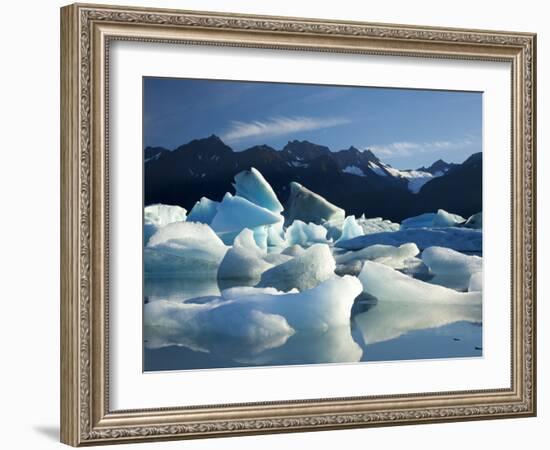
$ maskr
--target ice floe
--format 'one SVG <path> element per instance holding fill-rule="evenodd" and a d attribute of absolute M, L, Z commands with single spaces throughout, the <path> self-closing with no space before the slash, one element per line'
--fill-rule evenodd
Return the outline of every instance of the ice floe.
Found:
<path fill-rule="evenodd" d="M 327 229 L 323 226 L 312 223 L 307 223 L 307 224 L 300 220 L 296 220 L 285 230 L 285 244 L 288 246 L 296 245 L 307 246 L 317 243 L 323 243 L 327 242 Z"/>
<path fill-rule="evenodd" d="M 392 222 L 389 220 L 378 217 L 376 218 L 365 218 L 364 216 L 360 218 L 359 217 L 358 222 L 361 226 L 363 230 L 363 234 L 370 234 L 378 232 L 389 231 L 396 231 L 400 229 L 400 224 Z"/>
<path fill-rule="evenodd" d="M 259 351 L 284 343 L 296 330 L 324 332 L 333 327 L 349 326 L 351 310 L 354 300 L 361 292 L 361 284 L 357 278 L 346 276 L 325 281 L 314 288 L 301 292 L 282 293 L 273 289 L 242 287 L 222 291 L 221 296 L 209 298 L 208 302 L 200 303 L 185 302 L 179 303 L 161 300 L 144 304 L 144 326 L 149 327 L 161 327 L 172 329 L 178 333 L 183 330 L 191 342 L 186 343 L 193 348 L 208 348 L 210 340 L 215 343 L 225 341 L 219 336 L 243 338 L 248 347 L 253 346 Z"/>
<path fill-rule="evenodd" d="M 228 249 L 208 225 L 191 222 L 174 222 L 159 229 L 150 239 L 144 250 L 144 274 L 170 274 L 191 275 L 195 277 L 202 277 L 215 276 L 219 266 Z"/>
<path fill-rule="evenodd" d="M 460 292 L 441 286 L 428 283 L 411 277 L 389 267 L 379 263 L 370 261 L 366 261 L 359 276 L 364 292 L 377 298 L 379 302 L 397 302 L 420 303 L 453 304 L 459 304 L 476 305 L 481 304 L 481 293 L 477 292 Z"/>
<path fill-rule="evenodd" d="M 439 209 L 436 214 L 433 221 L 433 227 L 454 227 L 464 223 L 465 219 L 461 216 L 457 214 L 453 214 L 446 211 L 442 209 Z"/>
<path fill-rule="evenodd" d="M 265 250 L 259 247 L 255 241 L 253 232 L 248 229 L 244 229 L 235 239 L 233 245 L 226 254 L 219 267 L 218 274 L 218 279 L 226 279 L 239 280 L 239 279 L 259 281 L 261 274 L 275 265 L 287 261 L 292 258 L 286 255 L 274 254 L 268 255 Z"/>
<path fill-rule="evenodd" d="M 364 233 L 362 226 L 358 222 L 353 215 L 346 217 L 343 223 L 342 232 L 338 240 L 347 240 L 363 235 Z"/>
<path fill-rule="evenodd" d="M 310 190 L 296 182 L 290 182 L 290 195 L 288 201 L 288 205 L 286 213 L 286 223 L 290 224 L 296 220 L 300 220 L 306 223 L 312 222 L 318 224 L 328 221 L 345 218 L 345 211 L 334 205 L 318 194 Z"/>
<path fill-rule="evenodd" d="M 200 304 L 192 303 L 176 303 L 165 301 L 160 301 L 149 303 L 144 306 L 144 329 L 147 348 L 157 348 L 173 345 L 183 346 L 196 351 L 207 352 L 222 352 L 236 348 L 245 354 L 262 352 L 267 349 L 283 345 L 289 337 L 294 334 L 294 330 L 281 315 L 263 312 L 247 305 L 238 299 L 232 300 L 226 300 L 221 297 L 208 302 Z"/>
<path fill-rule="evenodd" d="M 482 227 L 482 212 L 479 212 L 469 217 L 465 223 L 464 224 L 465 227 L 476 229 L 481 229 Z"/>
<path fill-rule="evenodd" d="M 203 196 L 199 201 L 197 201 L 191 210 L 188 216 L 188 221 L 201 223 L 210 224 L 217 212 L 219 202 L 214 201 L 209 199 Z"/>
<path fill-rule="evenodd" d="M 233 240 L 243 229 L 247 228 L 253 230 L 258 244 L 264 246 L 267 240 L 268 233 L 267 228 L 270 225 L 282 223 L 283 219 L 282 216 L 255 204 L 244 198 L 226 193 L 211 223 L 212 228 L 226 244 L 232 244 Z"/>
<path fill-rule="evenodd" d="M 302 253 L 295 257 L 262 273 L 258 286 L 268 287 L 267 286 L 278 288 L 278 290 L 287 291 L 294 288 L 303 291 L 314 287 L 318 285 L 322 282 L 335 276 L 334 272 L 336 265 L 328 245 L 324 244 L 314 244 Z"/>
<path fill-rule="evenodd" d="M 472 274 L 469 281 L 468 290 L 470 292 L 475 292 L 482 291 L 483 289 L 483 272 L 480 271 Z"/>
<path fill-rule="evenodd" d="M 373 218 L 365 218 L 364 213 L 361 217 L 355 219 L 355 223 L 361 227 L 362 231 L 359 235 L 377 233 L 387 231 L 395 231 L 400 229 L 400 224 L 392 222 L 379 217 Z M 333 220 L 323 223 L 323 226 L 328 229 L 327 238 L 336 241 L 340 239 L 343 240 L 342 235 L 343 230 L 346 219 L 340 219 Z M 359 230 L 354 227 L 357 233 Z"/>
<path fill-rule="evenodd" d="M 249 170 L 246 170 L 239 173 L 235 176 L 235 182 L 233 185 L 237 195 L 246 199 L 257 205 L 267 209 L 277 214 L 282 212 L 284 208 L 279 201 L 275 193 L 270 185 L 259 171 L 253 167 Z"/>
<path fill-rule="evenodd" d="M 467 290 L 469 285 L 471 276 L 475 273 L 482 271 L 482 258 L 474 255 L 466 255 L 448 248 L 434 246 L 426 249 L 422 253 L 422 260 L 434 276 L 429 282 L 438 284 L 455 289 L 463 290 Z"/>
<path fill-rule="evenodd" d="M 398 247 L 389 245 L 376 244 L 356 251 L 351 251 L 335 257 L 336 263 L 345 265 L 358 260 L 363 261 L 368 260 L 375 261 L 396 269 L 405 267 L 404 266 L 405 261 L 419 254 L 419 248 L 413 243 L 406 243 Z"/>
<path fill-rule="evenodd" d="M 465 228 L 450 227 L 437 229 L 417 228 L 404 229 L 393 232 L 389 232 L 373 233 L 344 241 L 340 241 L 336 244 L 338 247 L 350 250 L 356 250 L 376 244 L 382 244 L 398 246 L 407 243 L 415 243 L 420 250 L 433 246 L 438 246 L 450 248 L 462 252 L 482 252 L 482 235 L 481 230 L 477 230 Z"/>
<path fill-rule="evenodd" d="M 401 224 L 401 229 L 418 228 L 430 228 L 455 227 L 465 222 L 465 219 L 459 215 L 450 213 L 440 208 L 436 213 L 426 213 L 403 220 Z"/>
<path fill-rule="evenodd" d="M 144 244 L 146 244 L 151 236 L 160 228 L 171 223 L 176 222 L 185 221 L 187 217 L 186 214 L 187 213 L 186 209 L 176 205 L 154 204 L 153 205 L 149 205 L 144 208 Z"/>

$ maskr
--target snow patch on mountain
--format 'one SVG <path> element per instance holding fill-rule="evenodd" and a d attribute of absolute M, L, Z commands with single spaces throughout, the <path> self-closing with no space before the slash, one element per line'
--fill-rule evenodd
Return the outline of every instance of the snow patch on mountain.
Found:
<path fill-rule="evenodd" d="M 365 176 L 365 175 L 362 169 L 357 166 L 353 165 L 349 166 L 346 166 L 343 170 L 344 173 L 346 173 L 358 176 Z"/>

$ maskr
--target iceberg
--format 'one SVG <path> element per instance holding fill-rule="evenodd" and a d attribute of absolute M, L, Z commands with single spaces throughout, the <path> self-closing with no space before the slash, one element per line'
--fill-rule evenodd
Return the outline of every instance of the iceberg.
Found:
<path fill-rule="evenodd" d="M 400 226 L 398 223 L 391 222 L 390 220 L 379 218 L 381 217 L 373 218 L 369 218 L 361 217 L 357 221 L 363 230 L 363 234 L 369 234 L 386 231 L 395 231 L 399 230 Z"/>
<path fill-rule="evenodd" d="M 315 243 L 326 243 L 327 241 L 326 237 L 327 231 L 325 227 L 312 223 L 306 224 L 300 220 L 296 220 L 286 229 L 285 236 L 285 241 L 287 246 L 299 245 L 305 247 Z"/>
<path fill-rule="evenodd" d="M 422 254 L 422 260 L 434 276 L 429 282 L 438 284 L 455 289 L 464 290 L 468 289 L 471 277 L 474 273 L 482 271 L 482 258 L 474 255 L 466 255 L 448 248 L 434 246 L 424 250 Z"/>
<path fill-rule="evenodd" d="M 249 229 L 245 229 L 235 238 L 233 246 L 226 254 L 219 267 L 217 275 L 218 279 L 230 279 L 237 280 L 241 279 L 248 280 L 252 280 L 256 283 L 258 282 L 262 273 L 273 267 L 275 263 L 280 263 L 289 260 L 291 256 L 272 254 L 274 255 L 268 255 L 265 250 L 260 248 L 255 241 L 253 232 Z M 268 263 L 267 259 L 271 260 Z"/>
<path fill-rule="evenodd" d="M 334 271 L 336 267 L 335 262 L 328 245 L 324 244 L 315 244 L 306 250 L 301 254 L 284 263 L 274 267 L 262 273 L 258 287 L 273 287 L 279 290 L 286 291 L 295 288 L 302 291 L 315 287 L 324 281 L 334 277 L 335 275 Z"/>
<path fill-rule="evenodd" d="M 289 337 L 298 331 L 321 333 L 340 327 L 349 327 L 351 310 L 354 300 L 361 292 L 361 284 L 357 278 L 351 277 L 329 279 L 312 289 L 300 293 L 292 292 L 284 294 L 271 288 L 263 289 L 246 287 L 223 290 L 220 297 L 213 297 L 202 303 L 183 302 L 179 303 L 161 300 L 144 304 L 144 318 L 147 346 L 153 348 L 169 345 L 180 345 L 203 352 L 217 351 L 236 352 L 241 356 L 260 352 L 283 345 Z M 357 355 L 357 347 L 353 351 Z"/>
<path fill-rule="evenodd" d="M 472 274 L 469 281 L 468 290 L 470 292 L 479 292 L 483 290 L 483 272 L 477 272 Z"/>
<path fill-rule="evenodd" d="M 389 245 L 376 244 L 356 251 L 348 252 L 342 255 L 337 255 L 335 258 L 337 264 L 347 264 L 354 261 L 374 260 L 375 261 L 396 269 L 404 267 L 404 262 L 409 259 L 418 255 L 419 251 L 418 247 L 413 243 L 407 243 L 397 247 Z"/>
<path fill-rule="evenodd" d="M 400 224 L 389 221 L 380 217 L 372 218 L 365 218 L 364 214 L 355 220 L 356 224 L 360 226 L 362 230 L 358 236 L 363 235 L 387 231 L 396 231 L 400 229 Z M 342 235 L 345 220 L 339 219 L 337 220 L 333 220 L 323 223 L 323 226 L 328 229 L 327 239 L 332 239 L 333 241 L 342 240 L 346 240 L 341 237 Z M 356 229 L 357 233 L 360 230 Z"/>
<path fill-rule="evenodd" d="M 305 364 L 322 363 L 355 362 L 360 361 L 363 351 L 352 337 L 349 323 L 324 330 L 294 330 L 282 315 L 266 313 L 253 309 L 234 318 L 242 323 L 225 320 L 218 324 L 214 321 L 225 313 L 224 308 L 217 314 L 212 311 L 228 299 L 219 301 L 212 301 L 209 305 L 196 308 L 192 313 L 189 307 L 174 307 L 168 304 L 154 309 L 146 308 L 144 334 L 146 348 L 151 349 L 172 346 L 180 346 L 203 352 L 219 355 L 247 365 Z M 267 296 L 275 296 L 279 293 L 263 292 Z M 246 295 L 253 295 L 249 291 Z M 167 321 L 176 318 L 173 322 Z M 199 328 L 200 323 L 204 328 Z"/>
<path fill-rule="evenodd" d="M 296 220 L 300 220 L 306 223 L 311 222 L 317 224 L 322 224 L 323 222 L 340 219 L 344 221 L 345 215 L 345 211 L 329 202 L 320 195 L 313 192 L 296 182 L 290 182 L 290 193 L 288 201 L 288 206 L 286 216 L 286 223 L 290 224 Z"/>
<path fill-rule="evenodd" d="M 266 242 L 267 246 L 272 247 L 282 248 L 286 245 L 285 238 L 285 231 L 283 225 L 283 221 L 269 226 L 267 226 L 267 237 Z"/>
<path fill-rule="evenodd" d="M 281 213 L 284 209 L 270 185 L 259 171 L 252 166 L 251 169 L 240 172 L 235 177 L 235 183 L 233 183 L 237 196 L 242 197 L 257 205 L 267 209 L 277 214 Z"/>
<path fill-rule="evenodd" d="M 259 206 L 242 197 L 236 196 L 226 193 L 211 223 L 212 228 L 227 245 L 232 244 L 234 239 L 243 229 L 247 228 L 253 230 L 258 243 L 262 246 L 266 245 L 268 233 L 267 226 L 282 223 L 283 219 L 281 215 L 275 213 L 265 208 Z"/>
<path fill-rule="evenodd" d="M 476 229 L 481 229 L 482 227 L 482 212 L 479 212 L 469 217 L 465 223 L 464 222 L 464 227 Z"/>
<path fill-rule="evenodd" d="M 196 351 L 228 353 L 245 354 L 255 354 L 284 344 L 294 331 L 283 316 L 267 313 L 253 308 L 249 308 L 237 299 L 228 301 L 220 298 L 202 304 L 190 303 L 175 303 L 161 300 L 144 305 L 144 331 L 147 348 L 158 348 L 173 345 L 183 346 Z"/>
<path fill-rule="evenodd" d="M 465 219 L 459 215 L 455 214 L 449 213 L 442 209 L 439 209 L 436 214 L 433 221 L 433 227 L 455 227 L 465 222 Z"/>
<path fill-rule="evenodd" d="M 299 245 L 298 244 L 294 244 L 282 250 L 281 254 L 292 256 L 292 257 L 300 255 L 304 253 L 305 249 Z"/>
<path fill-rule="evenodd" d="M 228 249 L 208 225 L 191 222 L 174 222 L 159 229 L 150 239 L 144 250 L 144 274 L 161 274 L 166 275 L 170 274 L 189 275 L 196 277 L 207 277 L 216 275 L 218 268 Z"/>
<path fill-rule="evenodd" d="M 482 252 L 482 235 L 481 230 L 476 230 L 465 228 L 450 227 L 446 228 L 433 229 L 419 228 L 403 229 L 398 231 L 375 233 L 362 236 L 348 240 L 340 241 L 335 245 L 341 248 L 351 250 L 356 250 L 376 244 L 381 244 L 397 246 L 407 243 L 415 243 L 420 250 L 433 246 L 447 247 L 462 252 Z"/>
<path fill-rule="evenodd" d="M 414 217 L 408 218 L 402 221 L 400 229 L 419 228 L 432 228 L 455 227 L 465 222 L 464 218 L 456 214 L 449 213 L 443 209 L 439 209 L 436 213 L 425 213 Z"/>
<path fill-rule="evenodd" d="M 348 240 L 363 235 L 364 233 L 362 226 L 356 221 L 355 216 L 351 215 L 346 217 L 343 223 L 342 232 L 338 240 Z"/>
<path fill-rule="evenodd" d="M 433 226 L 433 222 L 436 215 L 435 213 L 425 213 L 420 215 L 408 218 L 403 220 L 401 224 L 400 229 L 417 228 L 430 228 Z"/>
<path fill-rule="evenodd" d="M 213 201 L 203 196 L 199 201 L 197 201 L 191 210 L 188 216 L 188 221 L 193 222 L 197 222 L 206 224 L 210 224 L 217 212 L 219 202 Z"/>
<path fill-rule="evenodd" d="M 160 228 L 171 223 L 185 221 L 187 211 L 182 207 L 175 205 L 153 204 L 154 205 L 149 205 L 144 208 L 144 244 L 146 244 L 152 235 Z"/>
<path fill-rule="evenodd" d="M 382 264 L 370 261 L 366 261 L 360 274 L 358 279 L 362 282 L 364 292 L 377 298 L 379 302 L 396 302 L 438 304 L 481 305 L 481 293 L 477 292 L 460 292 L 441 286 L 428 283 L 408 276 Z"/>

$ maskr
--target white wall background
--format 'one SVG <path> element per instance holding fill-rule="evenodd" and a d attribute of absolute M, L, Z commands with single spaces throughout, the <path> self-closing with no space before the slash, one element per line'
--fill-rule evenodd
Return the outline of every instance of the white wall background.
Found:
<path fill-rule="evenodd" d="M 0 313 L 1 353 L 0 389 L 1 439 L 3 448 L 58 449 L 59 385 L 59 62 L 59 8 L 63 1 L 31 1 L 11 2 L 2 6 L 0 92 L 0 162 L 1 201 L 0 234 L 3 240 L 0 250 L 2 296 Z M 521 2 L 463 0 L 459 2 L 390 0 L 383 2 L 360 2 L 349 0 L 322 3 L 303 0 L 182 0 L 144 1 L 134 0 L 126 4 L 188 9 L 211 10 L 366 21 L 529 31 L 538 33 L 538 62 L 539 184 L 539 310 L 539 414 L 537 418 L 340 431 L 150 444 L 140 444 L 143 449 L 180 448 L 199 449 L 333 448 L 339 446 L 368 446 L 372 448 L 393 448 L 454 449 L 481 448 L 485 445 L 504 449 L 543 448 L 550 424 L 548 380 L 548 329 L 545 325 L 550 309 L 545 302 L 549 286 L 543 282 L 549 265 L 541 256 L 549 244 L 547 231 L 549 215 L 542 201 L 550 183 L 544 174 L 550 167 L 547 149 L 549 144 L 545 126 L 550 119 L 548 85 L 544 82 L 550 78 L 550 34 L 547 30 L 549 15 L 544 2 L 525 0 Z"/>

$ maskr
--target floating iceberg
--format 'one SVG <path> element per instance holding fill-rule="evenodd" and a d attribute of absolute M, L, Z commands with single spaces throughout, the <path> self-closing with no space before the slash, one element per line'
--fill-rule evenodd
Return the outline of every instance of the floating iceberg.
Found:
<path fill-rule="evenodd" d="M 464 224 L 465 227 L 476 229 L 481 229 L 482 227 L 482 212 L 479 212 L 469 217 L 465 223 Z"/>
<path fill-rule="evenodd" d="M 235 182 L 233 185 L 236 191 L 236 195 L 244 198 L 257 205 L 267 209 L 277 214 L 281 213 L 284 209 L 270 185 L 259 171 L 253 167 L 249 170 L 246 170 L 239 173 L 235 176 Z"/>
<path fill-rule="evenodd" d="M 364 213 L 361 217 L 355 219 L 355 223 L 361 227 L 362 231 L 358 236 L 363 235 L 387 231 L 396 231 L 400 229 L 400 224 L 394 223 L 389 220 L 382 219 L 381 217 L 371 218 L 365 218 Z M 328 229 L 327 238 L 334 241 L 343 240 L 342 235 L 345 220 L 338 219 L 336 220 L 332 220 L 328 222 L 324 222 L 323 226 Z M 356 229 L 356 233 L 360 230 Z"/>
<path fill-rule="evenodd" d="M 442 286 L 432 284 L 412 278 L 393 269 L 382 264 L 370 261 L 366 261 L 359 276 L 364 292 L 375 297 L 381 302 L 433 303 L 445 305 L 447 304 L 481 305 L 481 293 L 477 292 L 462 293 Z"/>
<path fill-rule="evenodd" d="M 257 241 L 261 246 L 265 246 L 268 234 L 267 227 L 274 224 L 282 223 L 283 219 L 282 216 L 255 204 L 244 198 L 232 195 L 227 193 L 218 207 L 217 212 L 211 223 L 212 228 L 226 244 L 232 244 L 233 240 L 243 229 L 247 228 L 253 230 Z"/>
<path fill-rule="evenodd" d="M 286 223 L 290 224 L 296 220 L 300 220 L 306 223 L 312 222 L 318 224 L 328 221 L 340 219 L 344 221 L 345 215 L 345 211 L 329 202 L 320 195 L 313 192 L 296 182 L 290 182 L 290 195 L 288 201 L 288 206 L 286 216 Z"/>
<path fill-rule="evenodd" d="M 341 241 L 336 244 L 338 247 L 350 250 L 356 250 L 376 244 L 381 244 L 398 246 L 407 243 L 415 243 L 420 250 L 433 246 L 438 246 L 450 248 L 454 250 L 465 252 L 482 252 L 482 235 L 481 230 L 476 230 L 465 228 L 452 228 L 429 229 L 423 228 L 404 229 L 393 232 L 374 233 L 345 241 Z"/>
<path fill-rule="evenodd" d="M 346 217 L 343 223 L 342 232 L 338 240 L 348 240 L 363 235 L 364 233 L 362 226 L 358 222 L 353 215 Z"/>
<path fill-rule="evenodd" d="M 292 256 L 292 257 L 300 255 L 304 253 L 305 249 L 299 245 L 298 244 L 294 244 L 282 250 L 281 254 Z"/>
<path fill-rule="evenodd" d="M 464 218 L 456 214 L 449 213 L 442 209 L 438 209 L 437 213 L 427 213 L 423 214 L 403 220 L 400 227 L 402 230 L 412 228 L 432 228 L 455 227 L 465 222 Z"/>
<path fill-rule="evenodd" d="M 417 228 L 429 228 L 433 226 L 433 222 L 436 215 L 435 213 L 425 213 L 420 215 L 408 218 L 402 221 L 400 229 Z"/>
<path fill-rule="evenodd" d="M 188 216 L 188 221 L 193 222 L 197 222 L 206 224 L 210 224 L 217 212 L 219 202 L 213 201 L 203 196 L 199 201 L 197 201 L 191 210 Z"/>
<path fill-rule="evenodd" d="M 267 245 L 270 247 L 276 247 L 281 248 L 286 245 L 285 238 L 285 231 L 283 225 L 283 221 L 272 225 L 267 226 Z"/>
<path fill-rule="evenodd" d="M 470 292 L 478 292 L 483 290 L 483 272 L 476 272 L 471 275 L 469 283 L 468 290 Z"/>
<path fill-rule="evenodd" d="M 349 326 L 351 310 L 354 300 L 361 292 L 361 284 L 356 277 L 344 277 L 327 280 L 314 288 L 300 293 L 292 292 L 284 294 L 273 289 L 262 289 L 246 287 L 225 290 L 220 297 L 213 297 L 202 303 L 177 303 L 161 300 L 144 304 L 144 325 L 148 330 L 162 329 L 164 337 L 174 335 L 180 345 L 209 352 L 213 346 L 229 346 L 234 348 L 236 339 L 242 346 L 237 346 L 242 354 L 262 351 L 282 345 L 295 331 L 325 332 L 331 328 Z M 148 345 L 153 347 L 161 345 L 160 340 L 155 343 L 147 337 Z"/>
<path fill-rule="evenodd" d="M 413 243 L 407 243 L 398 247 L 380 244 L 374 245 L 355 251 L 348 252 L 342 255 L 337 255 L 335 258 L 337 264 L 348 264 L 351 262 L 359 260 L 372 260 L 396 269 L 404 267 L 404 262 L 409 259 L 418 255 L 419 251 L 418 247 Z"/>
<path fill-rule="evenodd" d="M 273 287 L 279 290 L 286 291 L 295 288 L 302 291 L 315 287 L 320 283 L 335 276 L 334 272 L 336 265 L 328 245 L 324 244 L 315 244 L 299 255 L 284 263 L 274 267 L 262 273 L 260 282 L 257 286 L 268 286 Z"/>
<path fill-rule="evenodd" d="M 226 254 L 219 267 L 218 274 L 218 279 L 230 279 L 237 280 L 242 279 L 259 281 L 261 274 L 275 265 L 275 263 L 279 263 L 290 260 L 290 256 L 274 254 L 269 256 L 265 250 L 260 248 L 255 241 L 253 232 L 249 229 L 245 229 L 235 238 L 233 246 Z"/>
<path fill-rule="evenodd" d="M 286 229 L 285 236 L 285 241 L 287 246 L 297 245 L 304 246 L 308 246 L 314 243 L 326 243 L 327 241 L 326 237 L 327 231 L 325 227 L 312 223 L 306 224 L 300 220 L 296 220 Z"/>
<path fill-rule="evenodd" d="M 246 303 L 238 300 L 226 300 L 221 297 L 215 300 L 201 304 L 191 303 L 176 303 L 165 301 L 160 301 L 149 303 L 144 306 L 144 326 L 146 344 L 147 348 L 158 348 L 173 345 L 183 346 L 196 351 L 209 352 L 225 352 L 237 349 L 237 355 L 262 352 L 267 349 L 283 345 L 294 332 L 284 317 L 276 314 L 265 313 L 257 309 L 247 307 Z"/>
<path fill-rule="evenodd" d="M 167 225 L 158 230 L 150 239 L 144 250 L 144 274 L 161 274 L 166 275 L 170 274 L 191 275 L 195 277 L 207 277 L 216 275 L 218 268 L 228 249 L 208 225 L 191 222 L 176 222 Z"/>
<path fill-rule="evenodd" d="M 455 214 L 449 213 L 442 209 L 439 209 L 433 220 L 433 227 L 454 227 L 459 225 L 465 222 L 465 220 L 462 216 Z"/>
<path fill-rule="evenodd" d="M 374 218 L 370 218 L 360 217 L 357 221 L 363 230 L 363 234 L 370 234 L 379 232 L 390 231 L 396 231 L 400 229 L 400 224 L 392 222 L 390 220 L 379 218 L 381 217 Z"/>
<path fill-rule="evenodd" d="M 465 321 L 473 323 L 482 323 L 482 309 L 480 305 L 446 305 L 390 302 L 379 302 L 366 312 L 356 315 L 353 320 L 362 335 L 365 344 L 373 344 L 394 339 L 412 331 L 439 327 L 461 321 Z"/>
<path fill-rule="evenodd" d="M 151 349 L 172 346 L 181 346 L 231 359 L 239 363 L 249 365 L 276 365 L 351 362 L 358 362 L 364 352 L 352 337 L 349 323 L 324 330 L 294 330 L 281 315 L 262 313 L 258 311 L 254 313 L 245 313 L 238 319 L 247 320 L 247 326 L 237 325 L 236 330 L 231 322 L 224 321 L 219 330 L 214 329 L 216 324 L 212 323 L 204 328 L 204 332 L 200 332 L 196 325 L 188 326 L 190 322 L 210 321 L 208 311 L 220 304 L 212 302 L 210 307 L 203 308 L 195 317 L 189 318 L 176 309 L 180 320 L 167 326 L 163 316 L 174 316 L 173 309 L 166 305 L 151 314 L 145 309 L 146 323 L 157 323 L 162 325 L 146 325 L 144 329 L 145 347 Z M 147 320 L 147 315 L 157 315 L 154 320 Z M 229 328 L 228 333 L 221 333 Z"/>
<path fill-rule="evenodd" d="M 482 271 L 482 257 L 466 255 L 448 248 L 434 246 L 424 250 L 422 254 L 422 260 L 434 276 L 429 282 L 439 284 L 453 289 L 466 290 L 468 288 L 472 274 Z"/>
<path fill-rule="evenodd" d="M 160 228 L 171 223 L 185 221 L 187 211 L 182 207 L 175 205 L 154 204 L 144 207 L 144 244 L 146 244 L 151 236 Z"/>

